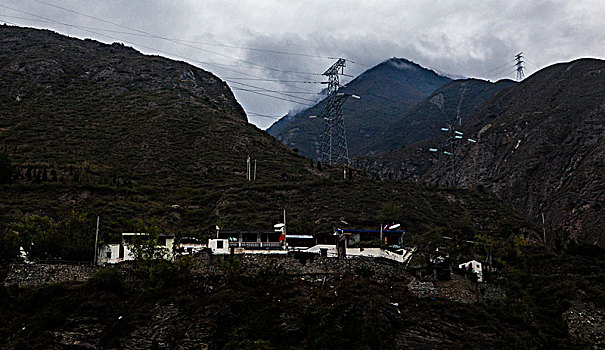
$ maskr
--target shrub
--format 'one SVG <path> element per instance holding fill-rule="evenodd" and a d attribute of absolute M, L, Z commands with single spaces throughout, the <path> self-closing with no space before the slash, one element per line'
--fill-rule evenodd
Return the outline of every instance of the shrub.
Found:
<path fill-rule="evenodd" d="M 119 293 L 124 290 L 125 284 L 124 276 L 117 269 L 111 268 L 103 268 L 95 273 L 86 283 L 85 285 L 87 289 L 94 291 L 102 292 Z"/>
<path fill-rule="evenodd" d="M 2 153 L 0 153 L 0 184 L 4 184 L 9 183 L 12 181 L 13 175 L 15 171 L 14 167 L 12 166 L 10 158 L 6 154 Z"/>

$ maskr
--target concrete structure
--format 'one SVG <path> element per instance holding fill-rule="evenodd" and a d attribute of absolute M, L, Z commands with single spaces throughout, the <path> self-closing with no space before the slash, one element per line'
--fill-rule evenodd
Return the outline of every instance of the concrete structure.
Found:
<path fill-rule="evenodd" d="M 229 254 L 229 240 L 227 239 L 210 239 L 208 243 L 208 247 L 212 252 L 214 254 Z"/>
<path fill-rule="evenodd" d="M 99 248 L 97 262 L 99 264 L 112 264 L 124 261 L 134 260 L 135 258 L 132 250 L 132 246 L 135 242 L 137 237 L 144 240 L 148 235 L 147 233 L 122 233 L 122 241 L 119 243 L 111 243 L 103 245 Z M 174 255 L 173 249 L 174 241 L 174 235 L 159 235 L 157 247 L 165 250 L 163 258 L 171 261 Z"/>
<path fill-rule="evenodd" d="M 238 242 L 230 241 L 227 239 L 222 239 L 210 239 L 208 243 L 208 247 L 213 253 L 218 255 L 225 254 L 261 254 L 265 255 L 270 254 L 287 254 L 288 252 L 285 248 L 278 243 L 272 242 Z"/>
<path fill-rule="evenodd" d="M 360 257 L 383 258 L 402 263 L 406 263 L 412 256 L 414 249 L 400 249 L 395 252 L 380 248 L 346 248 L 346 257 Z M 327 257 L 338 257 L 338 252 L 335 245 L 316 245 L 305 250 L 305 252 L 320 254 L 324 251 Z"/>
<path fill-rule="evenodd" d="M 345 235 L 349 236 L 348 241 L 348 245 L 352 245 L 357 244 L 361 242 L 365 242 L 379 240 L 381 239 L 384 244 L 389 246 L 398 245 L 400 246 L 403 245 L 403 238 L 406 231 L 384 230 L 370 230 L 348 229 L 337 229 L 334 235 Z"/>
<path fill-rule="evenodd" d="M 475 260 L 471 260 L 471 261 L 461 264 L 459 264 L 459 268 L 469 270 L 473 273 L 477 275 L 477 282 L 483 282 L 482 269 L 482 264 L 479 262 Z"/>
<path fill-rule="evenodd" d="M 203 244 L 199 239 L 191 237 L 183 237 L 179 239 L 178 244 L 175 244 L 174 249 L 175 253 L 179 255 L 190 255 L 195 254 L 200 252 L 204 249 L 207 248 L 207 244 Z"/>

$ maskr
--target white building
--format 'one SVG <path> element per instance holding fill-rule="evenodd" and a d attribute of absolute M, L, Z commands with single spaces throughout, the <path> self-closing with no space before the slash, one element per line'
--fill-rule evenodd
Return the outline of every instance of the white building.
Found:
<path fill-rule="evenodd" d="M 284 254 L 288 254 L 288 250 L 277 245 L 277 250 L 275 244 L 272 242 L 243 242 L 231 241 L 228 239 L 209 239 L 208 247 L 212 252 L 214 254 L 230 254 L 230 249 L 233 249 L 233 254 L 278 254 L 276 255 Z"/>
<path fill-rule="evenodd" d="M 200 252 L 207 248 L 207 244 L 203 244 L 199 239 L 192 237 L 181 237 L 178 243 L 174 245 L 174 250 L 176 254 L 181 255 L 192 255 Z"/>
<path fill-rule="evenodd" d="M 482 264 L 479 262 L 475 260 L 471 260 L 471 261 L 461 264 L 459 264 L 459 268 L 462 269 L 470 269 L 471 272 L 476 274 L 477 276 L 477 281 L 479 282 L 483 282 L 482 269 Z"/>
<path fill-rule="evenodd" d="M 97 257 L 97 264 L 112 264 L 124 261 L 135 260 L 134 254 L 131 248 L 136 237 L 144 238 L 149 235 L 146 233 L 122 233 L 122 243 L 111 243 L 103 245 L 99 249 Z M 157 247 L 165 249 L 164 255 L 164 259 L 171 260 L 173 256 L 174 235 L 160 235 L 158 238 L 158 245 Z"/>

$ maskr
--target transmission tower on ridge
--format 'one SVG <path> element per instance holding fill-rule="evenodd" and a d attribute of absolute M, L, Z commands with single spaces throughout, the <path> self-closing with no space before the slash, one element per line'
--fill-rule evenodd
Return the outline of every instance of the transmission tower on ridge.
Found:
<path fill-rule="evenodd" d="M 521 59 L 523 58 L 523 53 L 521 52 L 515 56 L 516 63 L 515 63 L 517 75 L 516 76 L 518 81 L 520 81 L 524 79 L 524 74 L 523 70 L 524 68 L 522 64 L 525 62 Z"/>
<path fill-rule="evenodd" d="M 321 161 L 331 165 L 349 165 L 349 161 L 348 146 L 344 122 L 342 114 L 342 107 L 345 101 L 351 96 L 358 98 L 358 96 L 343 93 L 339 92 L 340 85 L 339 80 L 339 75 L 343 75 L 346 62 L 344 58 L 341 58 L 322 74 L 328 77 L 328 81 L 323 84 L 327 84 L 328 96 L 326 103 L 319 117 L 324 119 L 325 123 L 321 141 Z"/>

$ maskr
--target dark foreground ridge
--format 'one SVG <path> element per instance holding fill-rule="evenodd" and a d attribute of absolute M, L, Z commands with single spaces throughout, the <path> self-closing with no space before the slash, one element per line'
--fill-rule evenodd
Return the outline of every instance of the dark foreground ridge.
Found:
<path fill-rule="evenodd" d="M 209 256 L 204 254 L 190 260 L 156 265 L 150 270 L 137 264 L 100 269 L 84 283 L 39 284 L 31 287 L 1 289 L 0 340 L 8 348 L 53 348 L 194 349 L 293 349 L 492 348 L 531 348 L 549 346 L 572 348 L 603 345 L 604 316 L 603 311 L 603 256 L 586 251 L 566 252 L 563 259 L 553 255 L 526 251 L 514 266 L 510 266 L 493 286 L 504 291 L 494 298 L 488 298 L 463 276 L 452 274 L 452 281 L 441 282 L 431 275 L 417 280 L 400 265 L 381 260 L 320 258 L 302 254 L 287 257 L 267 256 Z M 435 287 L 441 287 L 441 293 L 435 293 Z M 464 300 L 455 295 L 467 295 Z"/>

